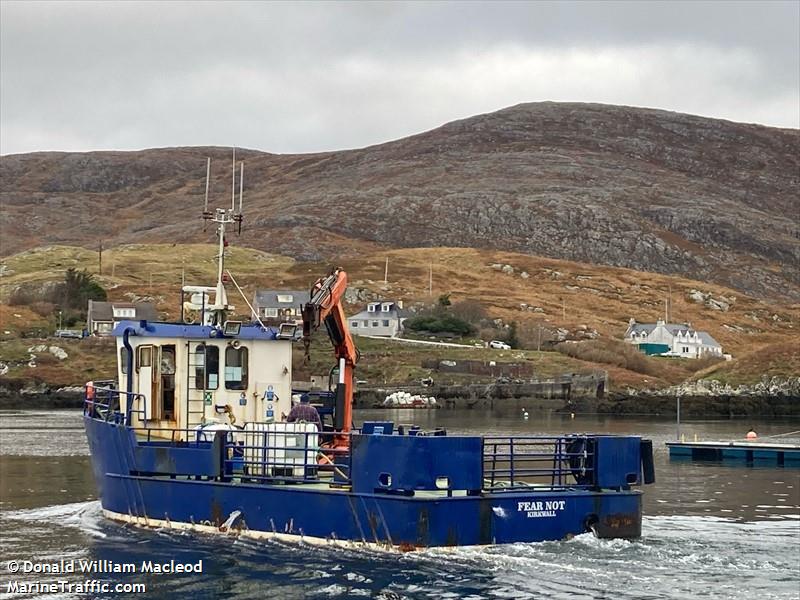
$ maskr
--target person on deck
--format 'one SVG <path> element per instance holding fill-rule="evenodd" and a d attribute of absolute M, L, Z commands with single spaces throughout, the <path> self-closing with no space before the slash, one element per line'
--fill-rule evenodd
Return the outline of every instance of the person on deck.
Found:
<path fill-rule="evenodd" d="M 751 427 L 749 431 L 747 432 L 746 437 L 747 440 L 753 440 L 757 439 L 757 434 L 752 427 Z"/>
<path fill-rule="evenodd" d="M 309 403 L 310 399 L 308 394 L 302 394 L 300 398 L 300 403 L 293 406 L 287 418 L 287 422 L 302 422 L 315 423 L 320 431 L 322 430 L 321 420 L 317 409 Z"/>

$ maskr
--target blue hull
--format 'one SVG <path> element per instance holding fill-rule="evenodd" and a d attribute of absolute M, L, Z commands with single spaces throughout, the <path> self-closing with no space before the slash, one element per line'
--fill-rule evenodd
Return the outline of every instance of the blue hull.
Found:
<path fill-rule="evenodd" d="M 412 496 L 334 489 L 321 485 L 245 483 L 205 477 L 150 475 L 137 474 L 135 448 L 137 444 L 133 431 L 124 426 L 86 416 L 85 426 L 102 507 L 113 516 L 135 521 L 139 518 L 174 523 L 204 523 L 217 529 L 237 510 L 241 514 L 232 526 L 246 531 L 294 535 L 322 540 L 336 539 L 389 545 L 407 549 L 440 546 L 457 546 L 557 540 L 586 532 L 589 527 L 600 537 L 634 538 L 641 534 L 642 501 L 640 491 L 631 489 L 609 490 L 568 489 L 541 491 L 484 491 L 477 495 L 416 494 Z M 165 448 L 160 459 L 175 462 Z"/>

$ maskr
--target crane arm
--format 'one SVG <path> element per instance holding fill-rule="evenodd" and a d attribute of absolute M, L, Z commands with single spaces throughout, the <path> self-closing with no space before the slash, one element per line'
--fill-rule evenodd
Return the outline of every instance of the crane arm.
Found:
<path fill-rule="evenodd" d="M 342 303 L 347 285 L 347 273 L 339 267 L 326 277 L 318 279 L 311 289 L 309 302 L 302 307 L 303 327 L 303 340 L 307 357 L 310 345 L 311 334 L 324 323 L 335 352 L 339 365 L 339 379 L 336 390 L 335 430 L 347 433 L 351 429 L 352 417 L 354 368 L 359 359 L 359 354 L 348 328 L 346 317 Z"/>

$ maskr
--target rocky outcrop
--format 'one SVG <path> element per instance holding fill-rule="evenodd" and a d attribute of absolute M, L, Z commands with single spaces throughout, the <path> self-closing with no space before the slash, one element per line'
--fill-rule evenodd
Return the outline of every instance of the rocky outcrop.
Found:
<path fill-rule="evenodd" d="M 680 274 L 738 289 L 750 295 L 800 300 L 800 229 L 797 224 L 800 177 L 800 132 L 731 122 L 655 110 L 588 104 L 539 103 L 522 105 L 450 123 L 432 131 L 364 149 L 303 155 L 273 155 L 251 151 L 240 152 L 245 161 L 246 229 L 259 232 L 242 240 L 260 249 L 288 254 L 305 260 L 330 258 L 347 252 L 347 238 L 395 247 L 432 246 L 484 247 L 670 274 Z M 213 234 L 185 225 L 186 214 L 199 214 L 204 190 L 205 156 L 213 156 L 212 198 L 226 199 L 230 175 L 227 151 L 217 148 L 179 148 L 126 153 L 42 153 L 4 157 L 0 169 L 0 235 L 3 253 L 45 243 L 87 244 L 101 230 L 108 243 L 210 240 Z"/>
<path fill-rule="evenodd" d="M 638 390 L 630 389 L 626 392 L 629 396 L 684 397 L 765 397 L 793 397 L 800 398 L 800 377 L 786 378 L 764 376 L 757 384 L 733 386 L 713 379 L 701 379 L 697 381 L 685 382 L 679 385 L 655 390 Z"/>

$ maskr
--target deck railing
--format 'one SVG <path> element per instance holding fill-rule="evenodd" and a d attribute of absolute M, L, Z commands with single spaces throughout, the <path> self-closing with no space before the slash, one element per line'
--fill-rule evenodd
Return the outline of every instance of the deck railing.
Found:
<path fill-rule="evenodd" d="M 83 414 L 99 419 L 129 426 L 135 434 L 138 444 L 204 449 L 210 450 L 217 436 L 222 436 L 220 478 L 232 478 L 251 483 L 284 482 L 310 483 L 319 482 L 345 486 L 351 483 L 351 455 L 348 434 L 318 431 L 310 424 L 272 423 L 247 423 L 245 428 L 213 426 L 190 428 L 132 427 L 132 416 L 138 414 L 144 423 L 145 414 L 135 406 L 143 403 L 141 394 L 128 393 L 109 386 L 88 387 Z M 595 439 L 591 436 L 483 436 L 482 475 L 484 492 L 497 492 L 534 488 L 538 490 L 574 488 L 592 488 L 595 484 Z M 120 401 L 125 403 L 125 411 L 121 410 Z"/>
<path fill-rule="evenodd" d="M 345 486 L 350 484 L 350 453 L 348 447 L 333 447 L 334 438 L 340 443 L 348 434 L 317 431 L 311 424 L 307 430 L 291 429 L 283 432 L 274 425 L 293 425 L 280 423 L 248 423 L 244 429 L 235 427 L 227 429 L 216 426 L 187 428 L 130 427 L 136 437 L 137 443 L 143 446 L 156 446 L 186 449 L 204 449 L 212 452 L 216 436 L 222 436 L 220 477 L 224 479 L 234 478 L 246 483 L 287 482 L 303 483 L 322 482 Z M 95 415 L 104 420 L 113 420 L 104 417 L 112 412 L 105 410 L 106 405 L 94 401 L 94 405 L 103 407 L 102 412 Z M 121 413 L 115 413 L 120 423 Z"/>
<path fill-rule="evenodd" d="M 117 423 L 132 424 L 132 416 L 137 414 L 142 422 L 146 419 L 144 395 L 117 389 L 112 381 L 88 382 L 84 387 L 84 415 Z"/>
<path fill-rule="evenodd" d="M 560 436 L 556 437 L 536 436 L 484 436 L 483 456 L 484 489 L 489 491 L 516 490 L 533 487 L 555 489 L 592 487 L 594 480 L 594 449 L 591 438 L 587 436 Z"/>
<path fill-rule="evenodd" d="M 264 482 L 324 482 L 344 486 L 350 484 L 351 456 L 348 446 L 334 445 L 336 440 L 340 445 L 346 434 L 297 429 L 282 431 L 269 427 L 274 424 L 250 424 L 250 428 L 238 432 L 226 442 L 225 473 L 235 475 L 245 482 L 259 483 Z"/>

